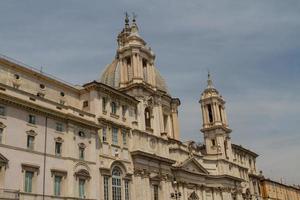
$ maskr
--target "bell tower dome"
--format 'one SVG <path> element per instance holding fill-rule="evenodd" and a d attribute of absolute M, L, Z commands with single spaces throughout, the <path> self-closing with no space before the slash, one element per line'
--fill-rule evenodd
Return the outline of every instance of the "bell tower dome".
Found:
<path fill-rule="evenodd" d="M 117 88 L 124 89 L 132 86 L 141 85 L 150 89 L 157 91 L 158 90 L 169 94 L 166 84 L 155 65 L 155 54 L 140 35 L 139 32 L 139 28 L 136 21 L 136 16 L 134 15 L 132 19 L 131 23 L 129 23 L 129 17 L 126 13 L 125 20 L 125 25 L 121 32 L 117 35 L 117 46 L 116 55 L 114 61 L 106 67 L 104 71 L 101 76 L 100 81 L 112 87 Z"/>
<path fill-rule="evenodd" d="M 202 116 L 203 123 L 201 131 L 204 135 L 204 141 L 206 149 L 206 154 L 211 154 L 222 155 L 223 158 L 229 159 L 231 156 L 231 142 L 230 137 L 231 129 L 229 129 L 228 124 L 227 118 L 225 110 L 225 102 L 223 98 L 218 91 L 214 86 L 209 73 L 208 74 L 207 86 L 201 95 L 201 98 L 199 102 L 201 104 Z"/>

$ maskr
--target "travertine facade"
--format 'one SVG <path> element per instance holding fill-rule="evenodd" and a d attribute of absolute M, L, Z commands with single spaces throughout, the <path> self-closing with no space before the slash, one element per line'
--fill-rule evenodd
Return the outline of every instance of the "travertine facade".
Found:
<path fill-rule="evenodd" d="M 155 54 L 141 37 L 135 19 L 130 23 L 126 16 L 124 28 L 117 38 L 118 46 L 115 59 L 105 70 L 98 81 L 93 81 L 82 86 L 75 86 L 64 82 L 3 56 L 0 59 L 0 153 L 0 197 L 15 199 L 75 199 L 124 200 L 164 200 L 177 197 L 188 200 L 223 200 L 260 199 L 259 178 L 255 161 L 258 154 L 232 143 L 226 112 L 224 99 L 214 87 L 209 76 L 207 87 L 201 95 L 200 103 L 203 119 L 203 126 L 201 130 L 204 136 L 204 144 L 200 145 L 193 141 L 185 142 L 180 141 L 180 132 L 178 118 L 179 99 L 172 97 L 155 65 Z"/>

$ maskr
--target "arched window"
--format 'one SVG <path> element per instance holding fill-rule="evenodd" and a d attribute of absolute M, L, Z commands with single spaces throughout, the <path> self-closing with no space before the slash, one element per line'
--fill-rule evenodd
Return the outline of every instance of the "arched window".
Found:
<path fill-rule="evenodd" d="M 121 172 L 120 168 L 116 167 L 114 167 L 112 173 L 112 200 L 121 200 L 121 186 L 122 188 L 121 179 Z"/>
<path fill-rule="evenodd" d="M 150 108 L 148 107 L 146 108 L 145 109 L 145 113 L 144 111 L 145 119 L 145 124 L 146 128 L 151 128 L 151 115 Z"/>
<path fill-rule="evenodd" d="M 209 121 L 209 123 L 212 123 L 213 121 L 213 117 L 212 106 L 213 105 L 209 104 L 207 106 Z"/>
<path fill-rule="evenodd" d="M 115 102 L 111 102 L 111 112 L 112 114 L 116 114 L 117 110 L 117 106 Z"/>

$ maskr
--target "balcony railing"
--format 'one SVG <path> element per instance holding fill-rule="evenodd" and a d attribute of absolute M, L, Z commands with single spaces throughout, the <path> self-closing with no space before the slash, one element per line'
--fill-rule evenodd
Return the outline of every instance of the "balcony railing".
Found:
<path fill-rule="evenodd" d="M 19 200 L 19 191 L 17 190 L 4 189 L 0 188 L 0 200 Z"/>

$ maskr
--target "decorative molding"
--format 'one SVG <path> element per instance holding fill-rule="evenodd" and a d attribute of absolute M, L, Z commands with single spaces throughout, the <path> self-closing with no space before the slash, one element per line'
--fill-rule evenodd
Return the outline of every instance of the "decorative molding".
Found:
<path fill-rule="evenodd" d="M 67 174 L 68 172 L 64 170 L 56 169 L 52 169 L 50 170 L 51 172 L 51 177 L 55 176 L 55 175 L 64 177 L 65 179 L 67 176 Z"/>
<path fill-rule="evenodd" d="M 27 171 L 36 172 L 38 175 L 40 171 L 40 166 L 32 164 L 23 163 L 21 164 L 22 172 Z"/>
<path fill-rule="evenodd" d="M 26 134 L 34 137 L 38 134 L 33 130 L 28 130 L 30 131 L 26 131 Z"/>

